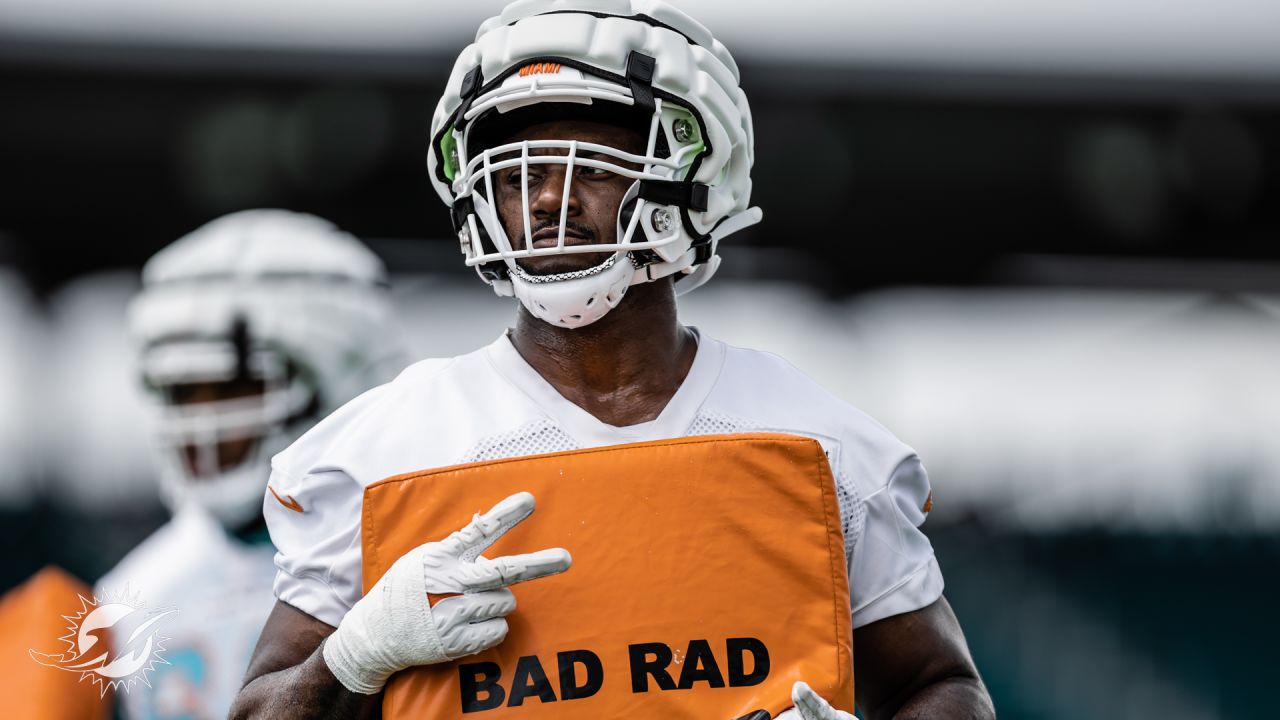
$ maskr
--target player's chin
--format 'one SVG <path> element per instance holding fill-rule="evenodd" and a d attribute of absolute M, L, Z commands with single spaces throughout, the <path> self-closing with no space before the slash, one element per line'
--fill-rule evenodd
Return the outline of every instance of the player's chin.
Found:
<path fill-rule="evenodd" d="M 606 261 L 613 253 L 599 252 L 597 253 L 583 253 L 521 258 L 516 261 L 520 268 L 530 275 L 539 276 L 554 275 L 580 271 L 594 267 Z"/>

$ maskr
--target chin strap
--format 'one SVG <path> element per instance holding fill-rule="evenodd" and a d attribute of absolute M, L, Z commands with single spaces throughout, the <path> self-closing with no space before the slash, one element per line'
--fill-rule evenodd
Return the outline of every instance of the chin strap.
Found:
<path fill-rule="evenodd" d="M 746 210 L 729 217 L 717 225 L 710 234 L 713 242 L 717 243 L 725 237 L 762 221 L 763 213 L 759 207 L 751 207 Z"/>
<path fill-rule="evenodd" d="M 689 210 L 705 212 L 708 208 L 709 191 L 710 187 L 706 184 L 689 181 L 660 180 L 640 180 L 637 197 L 662 205 L 675 205 Z"/>
<path fill-rule="evenodd" d="M 714 275 L 721 262 L 720 256 L 709 254 L 710 248 L 725 237 L 761 221 L 763 214 L 759 207 L 753 207 L 728 218 L 717 226 L 707 237 L 711 239 L 704 246 L 707 250 L 707 257 L 700 261 L 698 258 L 701 248 L 693 247 L 674 262 L 643 265 L 637 268 L 631 284 L 648 282 L 681 272 L 686 274 L 677 277 L 676 290 L 680 296 L 704 284 Z"/>
<path fill-rule="evenodd" d="M 725 237 L 760 222 L 763 216 L 762 210 L 758 207 L 751 207 L 744 211 L 728 218 L 717 226 L 710 234 L 711 242 L 707 244 L 708 250 Z M 720 255 L 709 255 L 704 262 L 692 267 L 692 272 L 679 280 L 675 286 L 678 295 L 683 295 L 705 284 L 715 273 L 721 263 Z"/>
<path fill-rule="evenodd" d="M 626 80 L 636 107 L 644 110 L 652 114 L 656 107 L 653 89 L 653 78 L 655 73 L 656 61 L 654 57 L 633 50 L 628 57 L 626 68 Z"/>

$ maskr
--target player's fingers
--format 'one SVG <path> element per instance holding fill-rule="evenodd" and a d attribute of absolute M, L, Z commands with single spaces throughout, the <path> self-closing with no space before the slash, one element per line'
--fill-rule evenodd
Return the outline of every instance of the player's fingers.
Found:
<path fill-rule="evenodd" d="M 440 627 L 451 627 L 480 622 L 508 615 L 516 609 L 516 599 L 513 593 L 504 587 L 496 590 L 453 596 L 441 600 L 432 606 L 432 614 Z"/>
<path fill-rule="evenodd" d="M 562 548 L 552 548 L 531 553 L 507 556 L 491 559 L 481 557 L 468 566 L 464 566 L 464 571 L 458 578 L 464 592 L 482 591 L 561 573 L 567 570 L 573 562 L 568 551 Z"/>
<path fill-rule="evenodd" d="M 509 628 L 505 618 L 499 617 L 481 622 L 459 626 L 455 631 L 445 634 L 442 639 L 451 660 L 481 652 L 497 645 L 506 638 Z"/>
<path fill-rule="evenodd" d="M 489 561 L 498 567 L 504 580 L 504 584 L 508 585 L 562 573 L 568 570 L 572 564 L 572 557 L 565 548 L 550 548 L 531 553 L 499 557 Z"/>
<path fill-rule="evenodd" d="M 796 708 L 804 720 L 840 720 L 847 715 L 837 710 L 802 681 L 798 681 L 793 685 L 792 698 Z"/>
<path fill-rule="evenodd" d="M 510 529 L 529 516 L 535 510 L 535 501 L 533 495 L 527 492 L 519 492 L 502 500 L 485 513 L 475 515 L 470 523 L 447 538 L 443 542 L 450 550 L 465 560 L 472 561 Z"/>

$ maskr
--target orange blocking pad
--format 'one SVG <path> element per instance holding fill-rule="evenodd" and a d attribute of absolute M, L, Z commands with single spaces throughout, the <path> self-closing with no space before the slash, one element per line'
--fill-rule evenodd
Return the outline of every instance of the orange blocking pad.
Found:
<path fill-rule="evenodd" d="M 366 593 L 399 556 L 421 543 L 441 539 L 510 494 L 529 490 L 537 499 L 537 511 L 487 550 L 487 558 L 560 546 L 569 550 L 575 562 L 567 573 L 512 586 L 518 602 L 507 639 L 494 649 L 451 663 L 408 670 L 393 676 L 384 699 L 384 717 L 513 719 L 688 718 L 692 720 L 732 720 L 760 708 L 776 715 L 790 705 L 790 686 L 802 678 L 841 709 L 853 711 L 851 618 L 840 515 L 830 469 L 819 442 L 776 433 L 693 437 L 477 463 L 392 477 L 366 488 L 363 515 L 364 588 Z"/>
<path fill-rule="evenodd" d="M 92 673 L 70 672 L 38 663 L 31 655 L 31 651 L 61 653 L 73 648 L 64 638 L 71 633 L 67 616 L 75 616 L 85 610 L 82 598 L 92 603 L 94 595 L 90 587 L 57 567 L 48 566 L 0 599 L 0 691 L 0 708 L 4 717 L 28 720 L 104 720 L 111 715 L 111 693 L 103 693 L 101 684 L 92 683 Z"/>

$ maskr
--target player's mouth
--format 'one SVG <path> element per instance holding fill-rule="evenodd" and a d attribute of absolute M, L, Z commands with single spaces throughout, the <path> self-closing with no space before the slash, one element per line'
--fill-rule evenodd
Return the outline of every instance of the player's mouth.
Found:
<path fill-rule="evenodd" d="M 538 249 L 558 246 L 560 226 L 548 226 L 540 229 L 531 236 L 533 248 Z M 588 233 L 568 227 L 565 233 L 565 246 L 586 244 L 592 241 Z"/>

